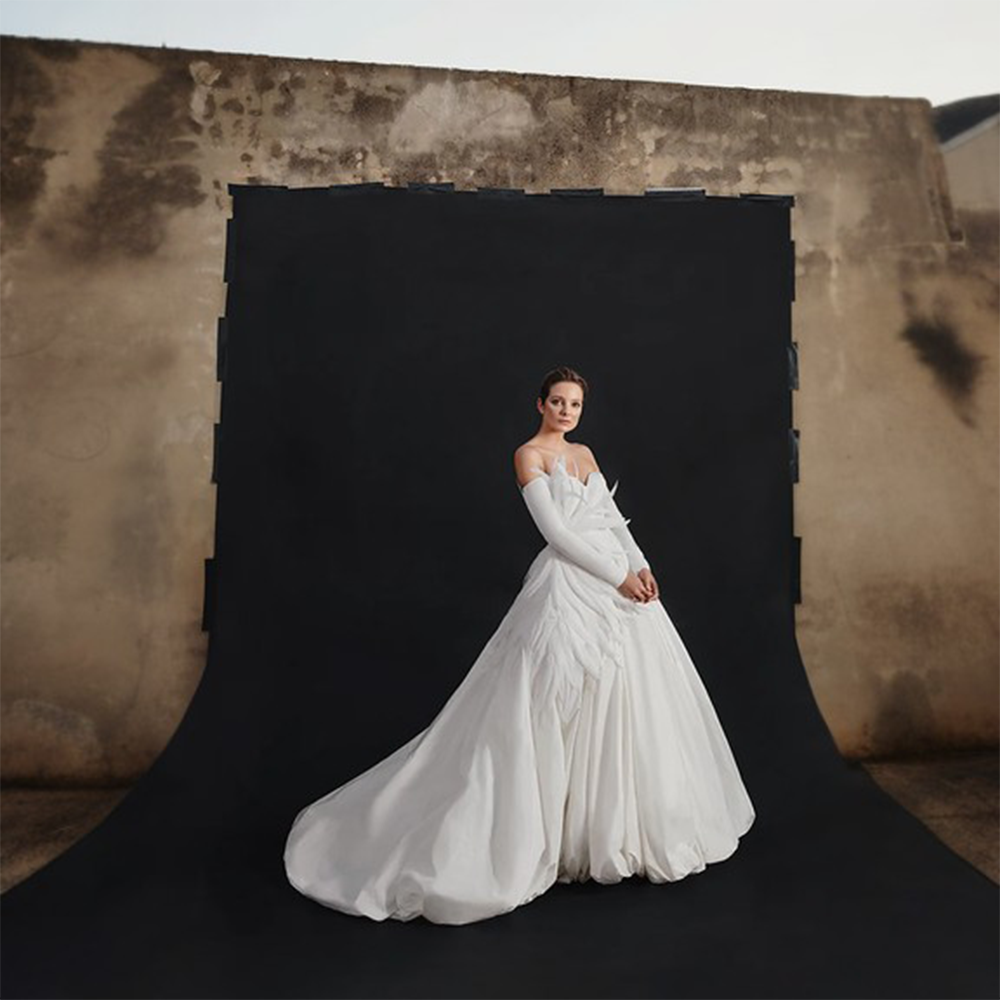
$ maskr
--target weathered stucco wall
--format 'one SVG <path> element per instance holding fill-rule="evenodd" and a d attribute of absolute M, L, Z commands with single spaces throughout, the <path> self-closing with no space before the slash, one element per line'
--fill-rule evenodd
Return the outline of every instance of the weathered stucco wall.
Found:
<path fill-rule="evenodd" d="M 703 186 L 712 194 L 792 193 L 798 263 L 797 338 L 801 346 L 801 390 L 795 402 L 802 436 L 802 480 L 795 500 L 804 553 L 800 640 L 814 690 L 843 751 L 853 754 L 990 743 L 997 735 L 997 286 L 992 221 L 985 221 L 978 252 L 960 241 L 926 101 L 303 61 L 6 38 L 2 54 L 2 311 L 3 773 L 6 780 L 105 782 L 129 780 L 148 767 L 180 720 L 202 670 L 207 644 L 200 630 L 203 559 L 212 554 L 214 488 L 210 482 L 212 426 L 217 414 L 214 323 L 223 310 L 222 270 L 228 182 L 311 186 L 360 181 L 451 181 L 460 187 L 603 187 L 608 193 L 636 193 L 653 186 Z"/>

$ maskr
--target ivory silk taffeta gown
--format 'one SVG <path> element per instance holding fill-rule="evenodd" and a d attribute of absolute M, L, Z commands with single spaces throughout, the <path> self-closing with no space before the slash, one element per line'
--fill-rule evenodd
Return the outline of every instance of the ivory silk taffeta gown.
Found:
<path fill-rule="evenodd" d="M 582 480 L 568 471 L 563 455 L 521 488 L 521 495 L 547 544 L 535 557 L 511 606 L 462 681 L 429 726 L 377 764 L 302 809 L 293 822 L 283 855 L 288 879 L 299 892 L 333 909 L 378 920 L 423 918 L 441 924 L 463 924 L 505 913 L 543 893 L 555 882 L 593 879 L 608 884 L 636 874 L 658 883 L 680 879 L 732 854 L 756 816 L 725 735 L 691 658 L 660 600 L 636 603 L 616 590 L 628 573 L 648 565 L 628 527 L 599 469 Z"/>

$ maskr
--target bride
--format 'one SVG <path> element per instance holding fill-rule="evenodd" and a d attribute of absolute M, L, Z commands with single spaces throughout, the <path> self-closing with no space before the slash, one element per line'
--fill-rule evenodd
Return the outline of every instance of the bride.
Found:
<path fill-rule="evenodd" d="M 526 507 L 547 544 L 531 562 L 515 600 L 455 691 L 429 725 L 382 761 L 299 811 L 283 853 L 287 877 L 296 890 L 331 908 L 377 920 L 424 918 L 441 924 L 463 924 L 505 913 L 545 892 L 555 881 L 588 880 L 611 883 L 636 874 L 655 882 L 674 881 L 731 855 L 755 814 L 723 730 L 690 656 L 660 600 L 657 582 L 615 501 L 590 448 L 564 439 L 580 422 L 588 387 L 584 377 L 564 366 L 545 376 L 536 405 L 541 418 L 538 432 L 513 454 L 516 477 Z"/>

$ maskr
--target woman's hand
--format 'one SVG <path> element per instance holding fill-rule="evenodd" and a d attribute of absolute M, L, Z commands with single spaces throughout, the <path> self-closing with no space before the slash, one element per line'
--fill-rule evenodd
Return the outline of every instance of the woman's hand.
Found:
<path fill-rule="evenodd" d="M 638 577 L 645 586 L 648 594 L 647 600 L 658 600 L 660 596 L 659 588 L 656 580 L 649 567 L 644 567 L 638 572 Z"/>
<path fill-rule="evenodd" d="M 638 576 L 631 570 L 617 590 L 628 599 L 644 603 L 653 598 L 659 591 L 651 589 L 642 574 L 647 574 L 649 579 L 652 579 L 652 575 L 645 567 Z M 655 589 L 655 579 L 652 585 Z"/>

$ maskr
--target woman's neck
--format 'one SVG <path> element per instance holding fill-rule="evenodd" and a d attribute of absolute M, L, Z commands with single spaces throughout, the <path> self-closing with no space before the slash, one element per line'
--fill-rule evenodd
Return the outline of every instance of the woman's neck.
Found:
<path fill-rule="evenodd" d="M 535 440 L 542 446 L 554 452 L 561 452 L 569 449 L 570 443 L 565 440 L 564 433 L 559 432 L 547 434 L 536 434 Z"/>

